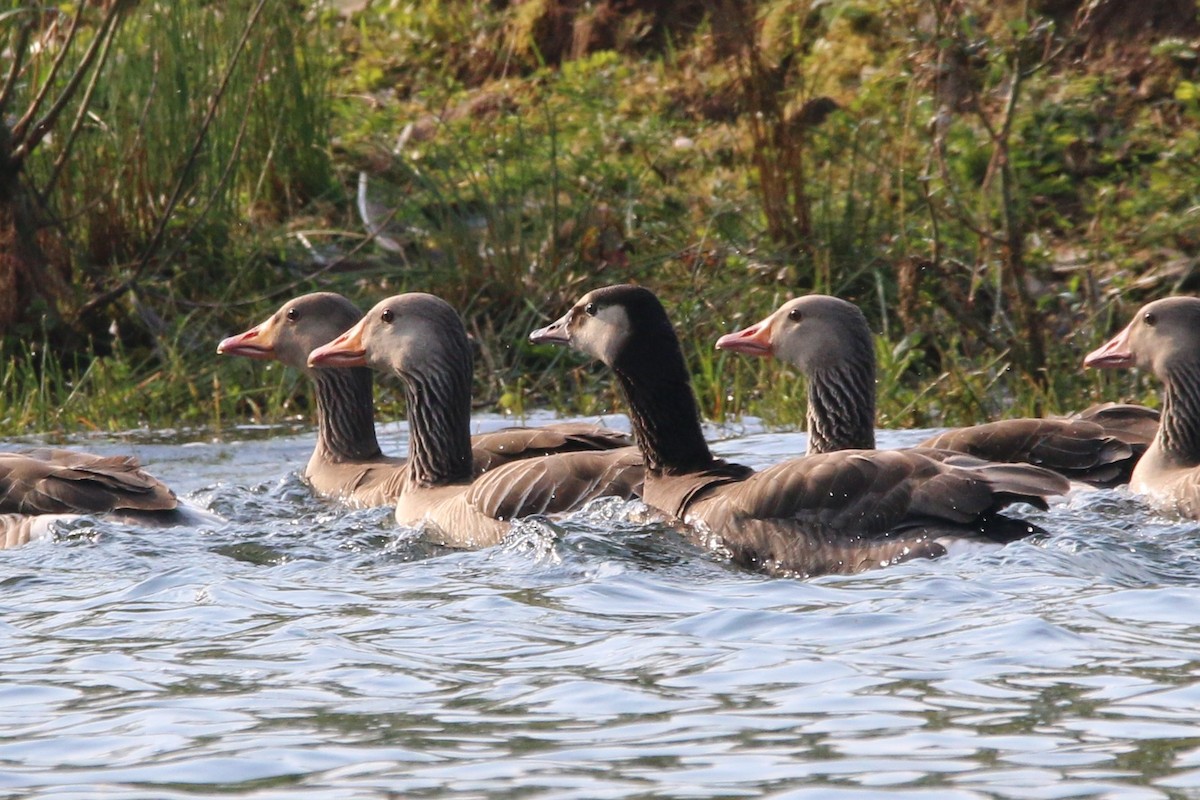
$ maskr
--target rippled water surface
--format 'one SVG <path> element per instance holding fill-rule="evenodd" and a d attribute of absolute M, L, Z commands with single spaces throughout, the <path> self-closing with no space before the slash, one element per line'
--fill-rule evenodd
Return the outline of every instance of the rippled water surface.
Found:
<path fill-rule="evenodd" d="M 1188 797 L 1200 794 L 1200 525 L 1158 519 L 1121 491 L 1078 492 L 1035 518 L 1050 535 L 990 552 L 915 562 L 856 576 L 810 580 L 768 579 L 732 568 L 637 520 L 636 506 L 605 502 L 560 522 L 523 522 L 503 547 L 476 552 L 444 552 L 392 524 L 387 510 L 344 511 L 313 500 L 295 474 L 311 449 L 312 434 L 250 435 L 240 441 L 185 443 L 74 441 L 95 452 L 133 452 L 184 496 L 227 517 L 228 525 L 155 531 L 84 520 L 50 540 L 0 554 L 0 798 L 358 798 L 867 797 L 902 794 L 924 798 Z M 710 431 L 720 453 L 760 466 L 803 451 L 804 435 L 768 433 L 750 427 Z M 404 451 L 404 430 L 385 428 L 385 449 Z M 883 433 L 885 447 L 912 443 L 920 433 Z"/>

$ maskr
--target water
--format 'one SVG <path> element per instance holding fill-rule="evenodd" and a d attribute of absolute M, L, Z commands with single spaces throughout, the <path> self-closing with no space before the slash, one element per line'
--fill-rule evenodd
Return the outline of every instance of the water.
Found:
<path fill-rule="evenodd" d="M 561 522 L 523 522 L 504 546 L 477 552 L 443 551 L 392 525 L 387 510 L 340 511 L 312 499 L 294 474 L 312 447 L 308 433 L 247 432 L 245 440 L 181 445 L 159 440 L 74 442 L 97 452 L 134 452 L 184 496 L 229 518 L 228 525 L 157 532 L 83 520 L 54 540 L 0 553 L 0 798 L 684 798 L 711 797 L 832 798 L 1156 798 L 1200 796 L 1200 525 L 1159 519 L 1121 491 L 1080 492 L 1034 517 L 1051 535 L 994 551 L 905 564 L 865 574 L 808 580 L 770 579 L 739 571 L 637 521 L 636 507 L 607 501 Z M 747 427 L 709 431 L 721 454 L 760 466 L 803 451 L 804 437 Z M 385 449 L 403 451 L 403 429 L 384 428 Z M 883 433 L 885 446 L 913 443 L 922 433 Z"/>

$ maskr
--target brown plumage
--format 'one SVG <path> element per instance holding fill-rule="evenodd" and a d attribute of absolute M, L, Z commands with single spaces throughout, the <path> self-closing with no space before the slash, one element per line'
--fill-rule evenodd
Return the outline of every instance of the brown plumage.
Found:
<path fill-rule="evenodd" d="M 317 442 L 303 474 L 316 493 L 360 507 L 391 504 L 400 492 L 405 459 L 384 455 L 378 443 L 374 421 L 372 370 L 366 367 L 312 369 L 307 362 L 310 351 L 333 340 L 363 318 L 358 308 L 345 297 L 331 292 L 318 292 L 291 299 L 265 321 L 243 333 L 222 340 L 216 352 L 258 359 L 272 359 L 304 372 L 314 383 L 317 408 Z M 560 423 L 540 428 L 513 427 L 472 437 L 474 472 L 483 473 L 510 461 L 560 452 L 608 450 L 632 444 L 627 434 L 584 423 Z"/>
<path fill-rule="evenodd" d="M 916 451 L 855 450 L 815 455 L 780 463 L 759 472 L 714 458 L 704 439 L 698 411 L 678 339 L 659 300 L 645 288 L 619 284 L 590 292 L 556 322 L 531 334 L 531 341 L 566 344 L 611 366 L 628 403 L 631 422 L 647 467 L 643 500 L 692 526 L 703 543 L 728 551 L 737 563 L 774 574 L 814 575 L 831 572 L 847 573 L 917 557 L 941 555 L 954 540 L 973 539 L 1003 542 L 1029 534 L 1031 526 L 996 513 L 1011 502 L 1024 502 L 1044 507 L 1045 497 L 1066 491 L 1067 481 L 1053 472 L 1029 465 L 990 464 L 958 453 L 935 459 Z"/>
<path fill-rule="evenodd" d="M 469 343 L 459 315 L 443 300 L 428 294 L 408 293 L 380 302 L 352 329 L 310 354 L 308 364 L 321 368 L 364 366 L 396 373 L 404 385 L 410 425 L 410 455 L 399 477 L 395 516 L 400 524 L 432 526 L 442 543 L 458 547 L 480 547 L 500 542 L 515 517 L 573 511 L 591 499 L 604 496 L 633 497 L 641 486 L 642 466 L 635 447 L 597 452 L 566 452 L 509 462 L 478 476 L 473 468 L 469 433 L 472 362 Z"/>
<path fill-rule="evenodd" d="M 186 521 L 175 495 L 165 484 L 142 470 L 136 459 L 124 456 L 101 456 L 54 448 L 38 448 L 25 451 L 0 453 L 0 547 L 12 547 L 47 534 L 52 521 L 88 514 L 102 515 L 115 520 L 158 526 L 176 525 Z"/>
<path fill-rule="evenodd" d="M 759 323 L 718 339 L 717 348 L 758 356 L 772 355 L 800 369 L 808 378 L 808 408 L 809 454 L 875 446 L 875 362 L 873 341 L 865 318 L 856 305 L 827 295 L 811 295 L 790 300 Z M 1141 406 L 1097 405 L 1067 419 L 1011 419 L 951 430 L 925 440 L 918 446 L 966 453 L 988 461 L 1032 463 L 1052 469 L 1067 477 L 1101 487 L 1127 483 L 1135 465 L 1152 441 L 1158 426 L 1158 412 Z"/>
<path fill-rule="evenodd" d="M 1084 366 L 1099 368 L 1135 367 L 1151 371 L 1163 384 L 1163 405 L 1158 433 L 1150 447 L 1134 469 L 1130 484 L 1131 491 L 1147 495 L 1158 509 L 1200 520 L 1200 346 L 1200 298 L 1172 297 L 1153 302 L 1142 307 L 1127 326 L 1108 342 L 1085 357 Z"/>

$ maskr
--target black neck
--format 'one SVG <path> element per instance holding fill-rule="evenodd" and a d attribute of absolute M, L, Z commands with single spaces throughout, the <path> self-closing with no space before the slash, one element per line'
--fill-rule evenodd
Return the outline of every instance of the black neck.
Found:
<path fill-rule="evenodd" d="M 1163 451 L 1182 465 L 1193 466 L 1200 464 L 1200 365 L 1174 366 L 1164 378 L 1165 392 L 1158 437 L 1159 444 Z"/>
<path fill-rule="evenodd" d="M 411 485 L 428 487 L 467 481 L 472 477 L 473 461 L 470 436 L 471 388 L 471 367 L 468 359 L 464 370 L 447 364 L 424 373 L 403 374 L 410 434 L 408 465 L 408 479 Z"/>
<path fill-rule="evenodd" d="M 700 414 L 677 338 L 669 328 L 653 339 L 639 343 L 637 358 L 624 358 L 613 366 L 629 408 L 631 426 L 641 449 L 647 469 L 661 473 L 680 474 L 709 468 L 715 460 L 705 441 L 700 421 Z"/>
<path fill-rule="evenodd" d="M 366 461 L 382 456 L 375 431 L 371 369 L 364 367 L 312 370 L 316 390 L 318 435 L 317 448 L 331 461 Z"/>
<path fill-rule="evenodd" d="M 812 371 L 809 376 L 807 397 L 808 443 L 808 455 L 850 449 L 873 449 L 875 445 L 875 394 L 873 362 L 844 362 L 835 367 Z"/>

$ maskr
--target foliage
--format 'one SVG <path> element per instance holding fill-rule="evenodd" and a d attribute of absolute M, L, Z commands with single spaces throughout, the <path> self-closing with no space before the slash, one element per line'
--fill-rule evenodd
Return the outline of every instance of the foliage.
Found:
<path fill-rule="evenodd" d="M 64 307 L 98 312 L 88 345 L 49 359 L 55 335 L 33 323 L 3 345 L 0 428 L 119 427 L 176 418 L 195 425 L 287 417 L 306 411 L 305 383 L 281 369 L 211 357 L 215 340 L 260 320 L 288 296 L 315 288 L 344 291 L 366 307 L 384 295 L 411 289 L 436 292 L 459 306 L 480 346 L 477 398 L 514 413 L 540 403 L 583 414 L 620 406 L 607 375 L 563 352 L 528 346 L 525 335 L 594 285 L 631 280 L 651 285 L 663 296 L 683 335 L 703 410 L 714 418 L 748 412 L 782 425 L 803 419 L 803 385 L 776 362 L 730 358 L 711 349 L 717 335 L 755 320 L 794 294 L 822 290 L 859 302 L 880 332 L 880 412 L 888 425 L 940 425 L 1012 413 L 1069 410 L 1094 399 L 1147 395 L 1136 378 L 1081 375 L 1077 360 L 1145 298 L 1189 288 L 1200 247 L 1192 222 L 1200 203 L 1196 31 L 1185 26 L 1114 45 L 1090 17 L 1102 3 L 1048 6 L 945 0 L 915 6 L 880 0 L 724 0 L 678 5 L 680 18 L 668 26 L 655 3 L 634 3 L 614 22 L 610 3 L 375 2 L 344 16 L 322 6 L 267 2 L 261 21 L 251 24 L 252 3 L 230 3 L 228 13 L 188 0 L 166 15 L 147 2 L 126 11 L 96 90 L 62 119 L 82 119 L 69 155 L 72 170 L 53 171 L 68 136 L 60 131 L 30 161 L 25 175 L 63 222 L 55 249 L 78 293 Z M 44 68 L 31 68 L 15 102 L 27 103 Z M 355 197 L 360 182 L 375 217 L 364 226 Z M 574 32 L 551 48 L 550 21 Z M 119 400 L 106 409 L 85 399 L 104 393 Z M 134 404 L 118 383 L 142 387 Z"/>
<path fill-rule="evenodd" d="M 33 270 L 44 260 L 59 283 L 47 292 L 46 281 L 33 282 L 48 310 L 51 337 L 61 343 L 69 331 L 97 339 L 115 318 L 123 320 L 136 308 L 112 306 L 136 291 L 156 297 L 158 317 L 181 313 L 180 298 L 219 299 L 224 280 L 213 282 L 210 267 L 186 268 L 191 259 L 213 262 L 239 256 L 255 233 L 248 221 L 282 223 L 330 192 L 328 61 L 316 17 L 296 14 L 286 0 L 247 0 L 219 5 L 188 0 L 172 3 L 77 4 L 69 18 L 66 10 L 18 3 L 3 19 L 0 44 L 18 53 L 4 84 L 0 113 L 19 111 L 19 120 L 0 141 L 18 179 L 5 200 L 27 210 L 23 224 L 39 229 L 40 247 L 20 269 Z M 5 333 L 29 334 L 37 317 L 1 321 Z"/>

